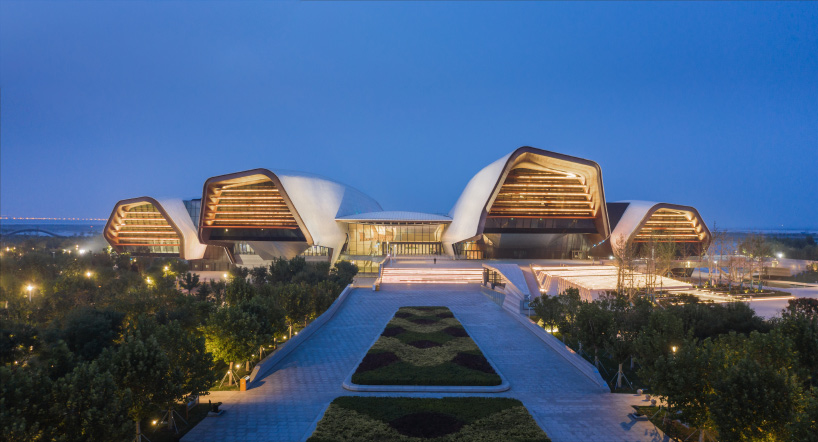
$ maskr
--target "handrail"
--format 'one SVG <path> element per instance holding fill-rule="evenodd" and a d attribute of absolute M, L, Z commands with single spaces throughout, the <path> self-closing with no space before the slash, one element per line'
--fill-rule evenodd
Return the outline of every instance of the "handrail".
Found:
<path fill-rule="evenodd" d="M 378 275 L 376 279 L 374 284 L 377 286 L 381 285 L 380 284 L 382 279 L 383 269 L 388 263 L 391 259 L 391 254 L 387 254 L 383 261 L 379 263 L 378 268 Z"/>

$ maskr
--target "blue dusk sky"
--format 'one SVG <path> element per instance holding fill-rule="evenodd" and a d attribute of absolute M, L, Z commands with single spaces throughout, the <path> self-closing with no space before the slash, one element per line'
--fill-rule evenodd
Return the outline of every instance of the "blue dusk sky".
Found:
<path fill-rule="evenodd" d="M 198 198 L 207 177 L 259 167 L 308 171 L 354 186 L 378 200 L 385 209 L 447 213 L 476 171 L 519 146 L 528 145 L 597 161 L 602 167 L 607 200 L 644 199 L 697 206 L 708 223 L 730 228 L 813 228 L 818 226 L 818 2 L 633 2 L 337 2 L 333 1 L 279 2 L 129 2 L 1 1 L 0 8 L 0 213 L 6 216 L 107 217 L 117 200 L 144 195 Z"/>

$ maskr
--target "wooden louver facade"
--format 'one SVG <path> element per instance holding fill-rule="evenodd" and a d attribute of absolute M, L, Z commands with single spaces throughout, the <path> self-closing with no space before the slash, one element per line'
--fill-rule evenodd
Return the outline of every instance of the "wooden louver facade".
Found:
<path fill-rule="evenodd" d="M 681 210 L 675 210 L 667 208 L 660 208 L 651 214 L 634 236 L 633 241 L 638 243 L 654 241 L 659 242 L 696 243 L 702 242 L 706 237 L 701 224 L 695 214 Z"/>
<path fill-rule="evenodd" d="M 593 219 L 596 215 L 597 202 L 593 200 L 586 178 L 572 173 L 556 171 L 542 171 L 523 168 L 510 170 L 486 218 L 540 218 L 557 219 L 561 218 L 578 219 Z"/>
<path fill-rule="evenodd" d="M 117 250 L 124 252 L 164 255 L 179 255 L 181 244 L 180 236 L 176 228 L 168 220 L 165 214 L 160 211 L 155 204 L 144 201 L 127 204 L 118 207 L 106 230 L 106 236 Z"/>

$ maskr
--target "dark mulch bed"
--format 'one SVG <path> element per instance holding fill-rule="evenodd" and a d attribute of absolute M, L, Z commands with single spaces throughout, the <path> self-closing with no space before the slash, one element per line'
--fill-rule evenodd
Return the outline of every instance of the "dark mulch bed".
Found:
<path fill-rule="evenodd" d="M 453 327 L 447 327 L 441 331 L 453 337 L 469 337 L 468 333 L 466 331 L 463 327 L 457 327 L 451 326 Z"/>
<path fill-rule="evenodd" d="M 357 371 L 362 372 L 374 370 L 380 368 L 385 367 L 400 360 L 398 356 L 391 352 L 382 352 L 378 353 L 368 353 L 363 359 L 357 370 Z"/>
<path fill-rule="evenodd" d="M 393 337 L 403 333 L 407 330 L 399 326 L 389 326 L 383 331 L 382 336 L 391 337 Z"/>
<path fill-rule="evenodd" d="M 400 433 L 407 436 L 421 438 L 434 438 L 457 432 L 463 427 L 465 423 L 455 417 L 448 414 L 427 411 L 408 414 L 397 418 L 389 422 L 389 425 Z"/>
<path fill-rule="evenodd" d="M 502 424 L 482 428 L 478 438 L 482 442 L 550 442 L 546 434 L 541 430 L 519 400 L 504 398 L 465 397 L 429 398 L 340 396 L 333 401 L 307 442 L 334 442 L 340 440 L 377 440 L 381 442 L 395 442 L 409 439 L 421 441 L 448 438 L 459 440 L 474 440 L 475 433 L 467 434 L 468 426 L 485 419 L 496 419 L 499 413 L 505 413 Z M 379 430 L 377 437 L 367 437 L 366 429 L 358 426 L 349 425 L 346 410 L 355 412 L 365 425 L 385 424 L 389 426 L 388 434 Z"/>
<path fill-rule="evenodd" d="M 452 362 L 467 368 L 491 374 L 495 374 L 495 371 L 484 356 L 460 352 L 452 360 Z"/>
<path fill-rule="evenodd" d="M 500 385 L 502 380 L 482 354 L 478 351 L 466 351 L 459 355 L 455 349 L 450 355 L 455 359 L 428 366 L 418 366 L 402 360 L 395 353 L 379 350 L 373 350 L 366 355 L 352 377 L 352 382 L 361 385 L 412 385 L 489 386 Z M 458 323 L 441 330 L 430 332 L 413 331 L 400 326 L 391 321 L 383 330 L 380 339 L 397 339 L 404 344 L 414 348 L 418 355 L 424 350 L 443 346 L 455 339 L 472 341 L 464 327 Z M 438 324 L 445 319 L 437 316 L 451 313 L 446 307 L 403 307 L 396 312 L 395 317 L 403 316 L 409 321 L 419 324 Z"/>
<path fill-rule="evenodd" d="M 439 343 L 434 341 L 426 340 L 415 340 L 417 341 L 408 342 L 408 345 L 410 345 L 416 348 L 424 349 L 427 348 L 438 347 L 443 345 Z"/>

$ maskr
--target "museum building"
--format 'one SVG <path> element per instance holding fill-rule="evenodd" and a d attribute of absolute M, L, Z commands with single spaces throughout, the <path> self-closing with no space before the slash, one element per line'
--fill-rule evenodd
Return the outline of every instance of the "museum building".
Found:
<path fill-rule="evenodd" d="M 520 147 L 483 168 L 473 176 L 447 215 L 399 211 L 384 211 L 377 201 L 358 190 L 332 180 L 307 173 L 270 169 L 256 169 L 213 177 L 205 181 L 201 198 L 185 200 L 144 197 L 121 200 L 115 205 L 103 234 L 114 250 L 135 255 L 172 256 L 188 260 L 193 270 L 222 270 L 233 265 L 252 267 L 269 264 L 275 258 L 290 258 L 301 255 L 310 261 L 335 261 L 341 259 L 355 262 L 363 273 L 373 273 L 387 256 L 438 256 L 470 260 L 511 259 L 585 259 L 624 253 L 623 245 L 638 249 L 648 244 L 673 243 L 679 256 L 699 256 L 709 245 L 712 236 L 697 210 L 690 206 L 639 201 L 606 202 L 600 165 L 592 161 L 530 147 Z"/>

